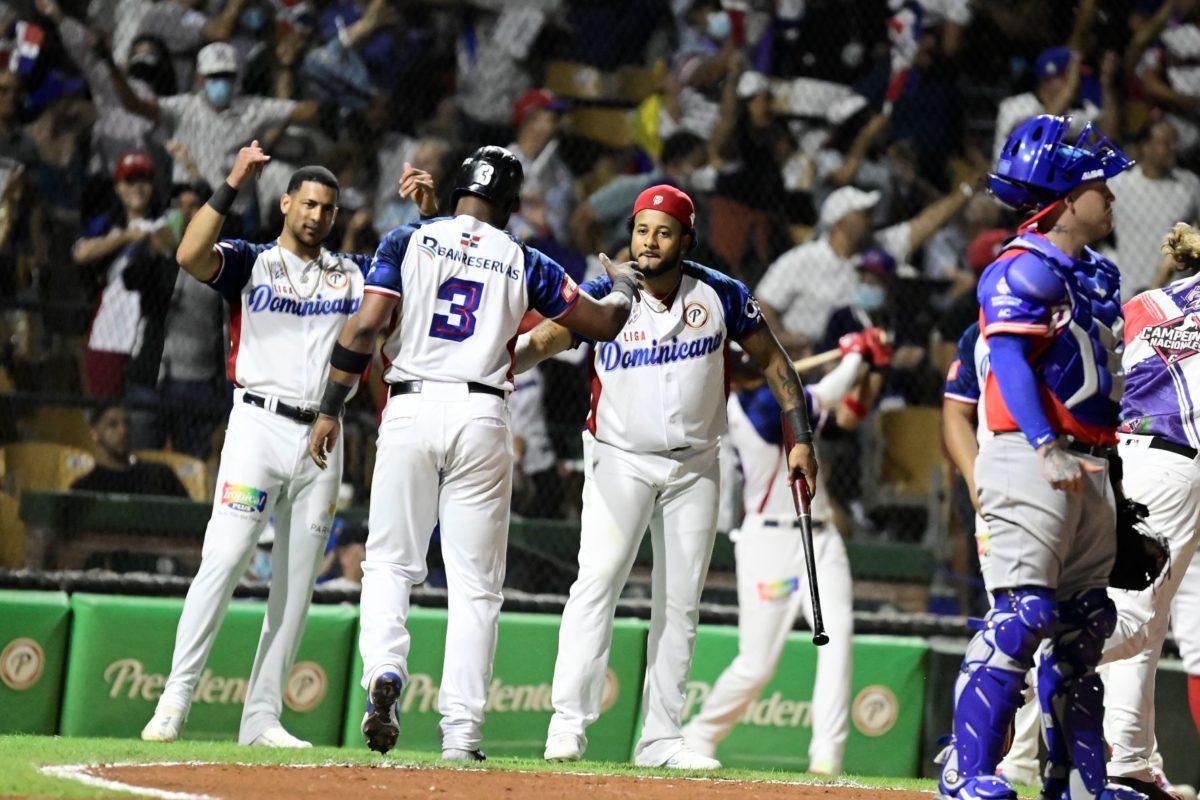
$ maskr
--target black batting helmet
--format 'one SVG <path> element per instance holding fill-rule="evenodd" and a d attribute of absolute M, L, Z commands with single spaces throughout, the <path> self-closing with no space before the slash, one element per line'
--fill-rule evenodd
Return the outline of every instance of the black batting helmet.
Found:
<path fill-rule="evenodd" d="M 523 166 L 513 153 L 502 147 L 489 145 L 481 147 L 463 161 L 456 174 L 451 199 L 451 209 L 455 206 L 459 198 L 466 194 L 476 195 L 491 202 L 508 214 L 518 208 L 523 176 Z"/>

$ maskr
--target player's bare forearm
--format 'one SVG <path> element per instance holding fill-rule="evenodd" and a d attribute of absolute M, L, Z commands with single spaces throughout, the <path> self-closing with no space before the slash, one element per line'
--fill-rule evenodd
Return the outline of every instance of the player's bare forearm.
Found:
<path fill-rule="evenodd" d="M 574 307 L 559 319 L 562 326 L 594 341 L 608 341 L 614 339 L 624 327 L 632 307 L 632 301 L 621 293 L 613 292 L 599 301 L 581 291 Z"/>
<path fill-rule="evenodd" d="M 372 352 L 379 333 L 391 317 L 398 302 L 393 296 L 369 292 L 365 294 L 362 304 L 357 312 L 348 318 L 339 334 L 337 342 L 340 347 L 355 354 L 367 356 Z M 330 382 L 352 387 L 359 379 L 361 374 L 339 369 L 336 364 L 331 364 L 329 378 Z"/>
<path fill-rule="evenodd" d="M 220 267 L 220 257 L 214 250 L 224 222 L 224 217 L 206 203 L 196 211 L 184 232 L 176 252 L 176 259 L 183 269 L 198 280 L 205 282 L 212 280 Z"/>
<path fill-rule="evenodd" d="M 563 326 L 551 320 L 545 320 L 518 338 L 515 354 L 514 373 L 519 374 L 527 371 L 543 361 L 569 348 L 573 342 L 571 332 Z"/>
<path fill-rule="evenodd" d="M 976 406 L 947 398 L 943 400 L 942 411 L 942 429 L 944 445 L 952 462 L 963 476 L 970 492 L 972 504 L 978 508 L 978 502 L 975 496 L 974 469 L 975 460 L 978 453 L 978 442 L 976 436 Z"/>
<path fill-rule="evenodd" d="M 805 408 L 803 385 L 790 359 L 768 325 L 764 325 L 742 340 L 741 345 L 750 356 L 762 367 L 763 373 L 774 396 L 785 413 L 794 409 Z"/>

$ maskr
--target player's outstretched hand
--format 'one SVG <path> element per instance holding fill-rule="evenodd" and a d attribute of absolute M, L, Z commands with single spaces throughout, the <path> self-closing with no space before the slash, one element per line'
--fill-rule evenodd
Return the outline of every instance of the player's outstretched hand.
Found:
<path fill-rule="evenodd" d="M 629 261 L 618 264 L 614 264 L 605 253 L 600 253 L 598 257 L 601 263 L 609 277 L 615 283 L 622 275 L 628 275 L 634 279 L 639 289 L 643 288 L 643 277 L 641 272 L 637 268 L 639 264 L 635 261 Z"/>
<path fill-rule="evenodd" d="M 789 479 L 794 481 L 803 478 L 808 486 L 810 497 L 815 496 L 817 483 L 818 466 L 813 446 L 809 444 L 798 443 L 793 445 L 788 455 Z"/>
<path fill-rule="evenodd" d="M 1042 474 L 1056 490 L 1078 491 L 1082 489 L 1083 472 L 1099 472 L 1104 468 L 1084 460 L 1065 450 L 1058 441 L 1051 441 L 1037 449 Z"/>
<path fill-rule="evenodd" d="M 419 208 L 422 215 L 427 217 L 435 215 L 438 209 L 437 205 L 436 188 L 431 174 L 426 171 L 414 167 L 409 163 L 405 161 L 402 175 L 399 182 L 399 193 L 402 198 L 412 198 Z"/>
<path fill-rule="evenodd" d="M 248 181 L 254 179 L 261 173 L 264 166 L 270 161 L 271 157 L 266 155 L 256 138 L 249 146 L 241 148 L 238 153 L 233 167 L 226 180 L 234 189 L 238 189 Z"/>
<path fill-rule="evenodd" d="M 340 421 L 325 414 L 320 414 L 313 427 L 310 439 L 310 456 L 318 467 L 323 470 L 327 465 L 327 456 L 333 449 L 340 432 Z"/>

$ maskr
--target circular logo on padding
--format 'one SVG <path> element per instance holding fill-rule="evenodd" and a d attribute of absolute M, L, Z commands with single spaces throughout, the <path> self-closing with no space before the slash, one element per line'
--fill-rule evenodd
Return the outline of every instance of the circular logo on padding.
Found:
<path fill-rule="evenodd" d="M 866 737 L 879 737 L 888 732 L 897 721 L 900 708 L 898 700 L 893 691 L 885 686 L 876 684 L 865 687 L 857 694 L 852 704 L 851 714 L 855 727 Z"/>
<path fill-rule="evenodd" d="M 290 673 L 285 688 L 284 701 L 288 708 L 301 713 L 309 711 L 316 707 L 326 697 L 328 681 L 324 668 L 316 662 L 304 661 L 295 664 Z"/>
<path fill-rule="evenodd" d="M 37 683 L 43 673 L 45 665 L 45 655 L 43 649 L 35 640 L 28 638 L 17 638 L 8 643 L 0 654 L 0 679 L 7 686 L 16 691 L 27 690 Z"/>

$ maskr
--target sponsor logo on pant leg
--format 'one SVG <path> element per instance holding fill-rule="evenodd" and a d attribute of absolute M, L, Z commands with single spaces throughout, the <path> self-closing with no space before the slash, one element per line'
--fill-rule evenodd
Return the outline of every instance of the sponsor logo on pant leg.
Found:
<path fill-rule="evenodd" d="M 760 600 L 769 601 L 787 598 L 799 589 L 799 578 L 797 576 L 769 582 L 761 581 L 757 583 L 757 593 Z"/>
<path fill-rule="evenodd" d="M 221 504 L 233 510 L 248 513 L 261 513 L 265 508 L 267 500 L 267 493 L 252 486 L 225 482 L 222 487 Z"/>

